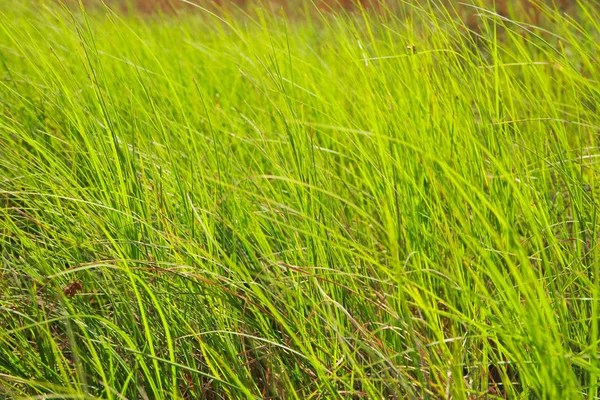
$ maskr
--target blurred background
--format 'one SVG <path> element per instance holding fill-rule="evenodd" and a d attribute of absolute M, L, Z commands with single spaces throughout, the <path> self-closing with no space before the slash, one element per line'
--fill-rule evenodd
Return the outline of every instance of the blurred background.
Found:
<path fill-rule="evenodd" d="M 258 8 L 265 9 L 276 14 L 283 10 L 287 19 L 302 19 L 309 14 L 357 14 L 361 12 L 378 13 L 398 16 L 402 19 L 410 19 L 416 9 L 435 10 L 446 13 L 460 23 L 461 28 L 474 33 L 482 32 L 482 14 L 478 7 L 494 11 L 504 17 L 543 28 L 547 28 L 548 19 L 543 16 L 553 14 L 553 10 L 558 10 L 577 20 L 578 16 L 577 0 L 82 0 L 87 10 L 107 5 L 112 9 L 127 14 L 138 16 L 183 15 L 201 11 L 195 4 L 221 15 L 229 15 L 244 14 Z M 80 0 L 56 0 L 77 7 Z"/>
<path fill-rule="evenodd" d="M 442 5 L 459 10 L 466 8 L 463 3 L 470 3 L 488 8 L 493 8 L 500 14 L 507 16 L 511 14 L 524 12 L 528 15 L 543 6 L 555 7 L 566 11 L 576 4 L 577 0 L 465 0 L 461 1 L 455 0 L 373 0 L 312 0 L 311 2 L 321 9 L 338 10 L 379 9 L 409 8 L 413 6 L 421 6 L 425 4 Z M 140 12 L 150 13 L 159 11 L 164 12 L 173 12 L 179 9 L 191 8 L 185 1 L 179 0 L 83 0 L 88 5 L 104 3 L 127 10 L 136 10 Z M 241 8 L 259 5 L 268 7 L 285 8 L 291 10 L 300 6 L 303 2 L 299 0 L 188 0 L 201 6 L 229 8 Z"/>
<path fill-rule="evenodd" d="M 82 0 L 87 9 L 107 5 L 112 9 L 139 16 L 176 15 L 198 12 L 199 8 L 193 5 L 197 5 L 223 15 L 232 15 L 245 12 L 259 7 L 277 13 L 284 10 L 286 17 L 291 19 L 304 16 L 308 13 L 343 13 L 354 14 L 364 11 L 374 13 L 384 13 L 397 15 L 404 19 L 408 18 L 415 9 L 427 8 L 448 11 L 453 18 L 462 21 L 463 26 L 474 32 L 480 32 L 482 19 L 477 7 L 482 7 L 488 10 L 492 10 L 505 17 L 532 24 L 544 28 L 545 24 L 543 16 L 553 9 L 559 10 L 577 19 L 577 0 Z M 80 0 L 56 0 L 77 6 Z"/>

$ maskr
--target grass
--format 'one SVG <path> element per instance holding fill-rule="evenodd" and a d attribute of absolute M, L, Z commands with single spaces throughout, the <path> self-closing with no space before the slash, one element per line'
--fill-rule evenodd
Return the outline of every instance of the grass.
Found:
<path fill-rule="evenodd" d="M 55 3 L 5 0 L 0 16 L 0 398 L 200 399 L 505 398 L 573 399 L 599 397 L 600 252 L 598 246 L 600 111 L 600 18 L 598 1 L 582 1 L 572 16 L 544 7 L 539 28 L 477 8 L 479 28 L 475 33 L 434 2 L 379 13 L 323 14 L 308 3 L 293 19 L 258 7 L 223 15 L 205 12 L 137 17 L 104 10 L 68 10 Z"/>

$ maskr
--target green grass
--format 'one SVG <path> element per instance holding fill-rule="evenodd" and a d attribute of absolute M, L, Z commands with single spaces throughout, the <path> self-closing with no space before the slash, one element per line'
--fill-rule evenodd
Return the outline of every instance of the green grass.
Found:
<path fill-rule="evenodd" d="M 206 10 L 177 16 L 119 16 L 107 10 L 69 11 L 54 3 L 3 0 L 0 25 L 0 397 L 142 399 L 538 398 L 543 399 L 598 398 L 600 370 L 600 263 L 598 205 L 600 201 L 600 10 L 598 1 L 582 1 L 574 17 L 545 9 L 541 29 L 479 9 L 480 31 L 474 34 L 433 3 L 380 14 L 322 15 L 309 4 L 292 19 L 256 8 L 219 17 Z"/>

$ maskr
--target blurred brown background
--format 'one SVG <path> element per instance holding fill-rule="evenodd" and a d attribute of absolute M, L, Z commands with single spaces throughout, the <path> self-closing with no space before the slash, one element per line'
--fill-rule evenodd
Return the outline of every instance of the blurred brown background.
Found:
<path fill-rule="evenodd" d="M 312 0 L 319 9 L 327 11 L 356 11 L 362 8 L 374 11 L 385 9 L 400 10 L 406 10 L 410 8 L 410 4 L 428 3 L 447 6 L 456 11 L 469 27 L 476 27 L 478 18 L 474 8 L 466 6 L 460 3 L 471 3 L 491 9 L 495 9 L 499 14 L 508 17 L 513 17 L 521 21 L 538 22 L 541 16 L 540 7 L 542 5 L 554 7 L 562 11 L 575 12 L 576 0 L 411 0 Z M 83 0 L 87 7 L 103 3 L 126 12 L 134 11 L 138 13 L 147 14 L 180 12 L 184 10 L 194 10 L 192 6 L 181 0 Z M 187 0 L 193 3 L 216 10 L 239 9 L 260 4 L 272 9 L 285 8 L 288 15 L 294 15 L 295 10 L 301 11 L 302 0 Z M 65 2 L 77 2 L 77 0 L 58 0 Z"/>
<path fill-rule="evenodd" d="M 575 4 L 577 0 L 461 0 L 438 0 L 431 3 L 445 3 L 460 9 L 460 3 L 473 3 L 496 9 L 501 14 L 508 14 L 511 10 L 520 11 L 529 10 L 538 7 L 540 3 L 554 5 L 560 9 L 567 9 Z M 185 7 L 185 2 L 181 0 L 104 0 L 105 3 L 131 9 L 136 9 L 143 12 L 151 12 L 159 10 L 165 11 L 172 11 L 178 8 Z M 380 8 L 382 3 L 389 5 L 408 3 L 412 1 L 390 0 L 314 0 L 315 4 L 322 8 L 353 10 L 360 7 L 369 8 Z M 299 0 L 188 0 L 192 2 L 206 6 L 228 7 L 226 6 L 244 7 L 250 4 L 263 3 L 273 6 L 293 7 L 298 5 Z M 102 0 L 83 0 L 87 4 L 98 3 Z M 424 3 L 426 1 L 415 0 L 411 3 Z"/>

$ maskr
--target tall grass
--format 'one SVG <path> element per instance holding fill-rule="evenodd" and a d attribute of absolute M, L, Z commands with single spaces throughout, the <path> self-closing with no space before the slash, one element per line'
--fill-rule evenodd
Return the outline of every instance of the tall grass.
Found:
<path fill-rule="evenodd" d="M 600 269 L 598 230 L 600 133 L 599 4 L 595 1 L 580 2 L 576 19 L 544 7 L 541 28 L 476 7 L 480 29 L 473 32 L 434 2 L 409 6 L 412 11 L 322 15 L 308 3 L 294 20 L 255 7 L 238 16 L 201 11 L 190 15 L 144 17 L 118 15 L 108 10 L 70 11 L 53 3 L 4 1 L 0 16 L 0 397 L 141 399 L 312 398 L 530 398 L 553 399 L 598 398 Z"/>

